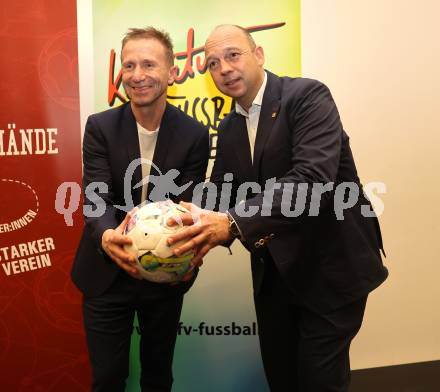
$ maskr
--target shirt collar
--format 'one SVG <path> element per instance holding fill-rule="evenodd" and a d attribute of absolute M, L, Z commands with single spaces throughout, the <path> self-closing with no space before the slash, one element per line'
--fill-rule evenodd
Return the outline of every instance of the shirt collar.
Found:
<path fill-rule="evenodd" d="M 261 108 L 264 92 L 266 87 L 267 81 L 267 74 L 268 73 L 264 72 L 264 77 L 263 82 L 259 90 L 252 103 L 251 108 L 255 105 L 260 106 Z M 237 113 L 247 117 L 249 116 L 248 112 L 242 108 L 242 106 L 236 102 L 235 105 L 235 109 Z"/>
<path fill-rule="evenodd" d="M 153 135 L 157 134 L 158 130 L 159 132 L 160 125 L 154 130 L 152 131 L 143 127 L 142 126 L 141 124 L 136 121 L 138 132 L 142 134 Z"/>

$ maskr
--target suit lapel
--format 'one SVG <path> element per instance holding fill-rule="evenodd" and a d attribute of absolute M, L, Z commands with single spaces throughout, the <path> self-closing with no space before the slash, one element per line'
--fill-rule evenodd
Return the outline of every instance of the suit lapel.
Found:
<path fill-rule="evenodd" d="M 167 102 L 164 114 L 161 121 L 153 158 L 153 164 L 150 170 L 150 176 L 157 176 L 165 174 L 165 161 L 169 150 L 169 146 L 173 144 L 173 140 L 177 124 L 177 116 L 175 115 L 174 108 Z M 155 186 L 152 182 L 150 182 L 147 189 L 147 200 L 149 200 L 150 195 Z"/>
<path fill-rule="evenodd" d="M 125 109 L 122 119 L 122 124 L 121 128 L 123 131 L 123 137 L 126 141 L 126 146 L 128 158 L 128 163 L 126 167 L 134 160 L 140 158 L 140 151 L 138 134 L 136 120 L 131 109 L 130 103 L 128 103 Z M 131 185 L 133 201 L 135 205 L 140 204 L 142 190 L 141 187 L 133 189 L 134 185 L 140 182 L 142 178 L 142 174 L 141 165 L 137 165 L 134 171 L 131 181 Z M 121 140 L 121 144 L 123 143 Z"/>
<path fill-rule="evenodd" d="M 167 103 L 165 111 L 161 121 L 158 136 L 154 153 L 153 160 L 154 164 L 158 167 L 162 174 L 164 174 L 164 166 L 168 151 L 170 146 L 173 142 L 174 135 L 177 124 L 176 116 L 171 105 Z M 151 167 L 151 174 L 159 175 L 155 167 Z"/>
<path fill-rule="evenodd" d="M 266 70 L 268 77 L 266 88 L 264 93 L 257 131 L 254 149 L 253 171 L 256 179 L 259 179 L 261 161 L 265 145 L 278 114 L 280 107 L 281 86 L 280 79 Z"/>
<path fill-rule="evenodd" d="M 233 144 L 234 148 L 237 158 L 239 170 L 242 182 L 246 181 L 250 181 L 254 180 L 251 157 L 249 139 L 247 130 L 246 121 L 245 117 L 239 114 L 235 113 L 232 119 L 230 129 L 230 143 Z"/>

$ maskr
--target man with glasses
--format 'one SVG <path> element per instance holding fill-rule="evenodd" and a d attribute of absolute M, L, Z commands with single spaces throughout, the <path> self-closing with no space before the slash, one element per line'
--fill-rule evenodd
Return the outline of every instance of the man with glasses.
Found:
<path fill-rule="evenodd" d="M 216 213 L 185 204 L 197 219 L 188 214 L 183 220 L 188 224 L 196 223 L 171 239 L 171 243 L 186 239 L 186 243 L 175 250 L 177 255 L 195 247 L 197 251 L 196 264 L 213 246 L 230 243 L 234 238 L 239 238 L 251 253 L 254 295 L 262 357 L 268 382 L 272 391 L 348 391 L 350 376 L 349 345 L 361 326 L 368 294 L 387 278 L 387 269 L 383 266 L 380 254 L 382 242 L 377 219 L 362 191 L 346 133 L 343 129 L 335 104 L 327 87 L 318 81 L 299 78 L 279 77 L 264 69 L 264 52 L 245 29 L 232 25 L 221 25 L 214 29 L 206 41 L 205 50 L 208 68 L 218 89 L 236 100 L 235 108 L 220 124 L 216 158 L 211 180 L 220 189 L 226 173 L 232 173 L 232 200 L 225 212 Z M 336 213 L 337 203 L 345 203 L 345 195 L 340 199 L 334 190 L 337 185 L 349 183 L 360 191 L 357 203 L 343 211 L 343 220 Z M 305 206 L 303 214 L 294 214 L 296 201 L 304 197 Z M 318 189 L 319 206 L 312 194 L 312 189 Z M 246 183 L 246 187 L 247 194 L 239 186 Z"/>

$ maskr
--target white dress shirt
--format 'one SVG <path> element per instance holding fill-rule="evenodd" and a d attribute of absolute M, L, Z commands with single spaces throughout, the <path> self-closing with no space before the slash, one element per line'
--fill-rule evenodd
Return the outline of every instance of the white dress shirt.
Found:
<path fill-rule="evenodd" d="M 144 128 L 138 123 L 137 124 L 138 135 L 139 141 L 140 153 L 140 157 L 149 161 L 152 162 L 156 145 L 159 127 L 153 131 L 148 130 Z M 147 163 L 142 163 L 141 167 L 142 171 L 142 177 L 143 179 L 149 176 L 151 169 L 151 164 Z M 148 182 L 143 184 L 142 191 L 141 202 L 145 202 L 146 198 L 148 186 Z"/>
<path fill-rule="evenodd" d="M 235 104 L 235 108 L 237 113 L 242 115 L 246 118 L 246 122 L 249 140 L 252 163 L 253 162 L 254 150 L 256 137 L 258 126 L 262 103 L 263 97 L 267 82 L 267 75 L 264 71 L 264 79 L 262 84 L 250 107 L 248 112 L 241 107 L 238 103 Z"/>

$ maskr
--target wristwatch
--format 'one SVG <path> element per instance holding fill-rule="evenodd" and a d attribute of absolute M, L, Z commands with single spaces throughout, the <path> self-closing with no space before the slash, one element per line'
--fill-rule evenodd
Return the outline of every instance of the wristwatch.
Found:
<path fill-rule="evenodd" d="M 236 222 L 232 216 L 227 210 L 226 213 L 226 214 L 229 221 L 229 233 L 230 233 L 232 238 L 234 239 L 237 238 L 241 238 L 241 233 Z"/>

